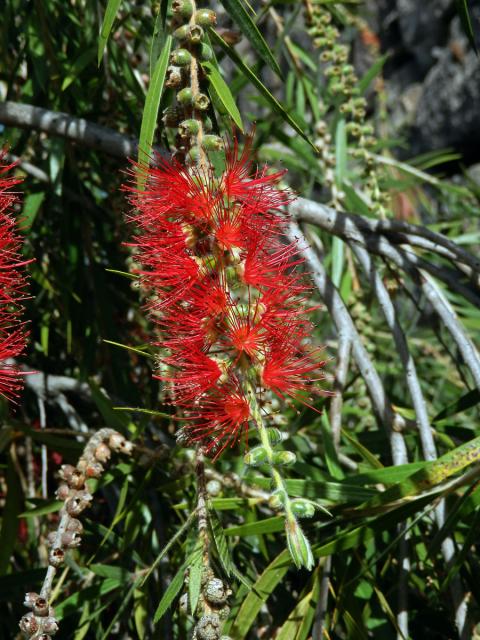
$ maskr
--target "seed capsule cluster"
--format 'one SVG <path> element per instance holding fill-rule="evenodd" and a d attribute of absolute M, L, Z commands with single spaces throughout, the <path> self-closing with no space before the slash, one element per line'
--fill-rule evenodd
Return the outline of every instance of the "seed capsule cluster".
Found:
<path fill-rule="evenodd" d="M 224 622 L 228 617 L 230 613 L 230 608 L 228 605 L 228 599 L 232 592 L 224 581 L 214 576 L 213 572 L 210 567 L 205 567 L 202 577 L 201 586 L 201 592 L 195 614 L 197 621 L 194 628 L 192 640 L 231 640 L 220 633 Z M 189 594 L 187 590 L 180 598 L 179 607 L 181 612 L 187 615 L 189 611 Z M 189 577 L 187 572 L 185 579 L 185 585 L 188 591 Z"/>
<path fill-rule="evenodd" d="M 359 81 L 354 68 L 349 62 L 349 48 L 346 44 L 339 42 L 340 32 L 332 22 L 332 14 L 323 6 L 315 3 L 310 14 L 311 25 L 309 32 L 313 39 L 314 45 L 320 49 L 320 61 L 325 64 L 324 74 L 328 81 L 327 89 L 331 96 L 334 104 L 338 106 L 340 113 L 345 117 L 347 133 L 357 142 L 351 154 L 363 164 L 365 176 L 365 188 L 370 200 L 372 211 L 381 217 L 385 216 L 388 202 L 379 185 L 376 163 L 371 153 L 377 144 L 373 127 L 366 122 L 367 104 L 366 99 L 360 94 Z M 335 180 L 332 168 L 335 164 L 335 156 L 330 150 L 331 138 L 326 124 L 321 121 L 316 128 L 320 139 L 315 142 L 320 149 L 326 177 L 335 199 Z"/>
<path fill-rule="evenodd" d="M 86 486 L 87 479 L 100 477 L 104 471 L 104 466 L 110 458 L 113 451 L 130 455 L 134 446 L 119 433 L 111 429 L 106 428 L 100 430 L 89 440 L 77 465 L 62 465 L 59 474 L 61 482 L 55 496 L 64 502 L 60 515 L 59 527 L 48 535 L 47 540 L 50 548 L 47 574 L 40 594 L 31 592 L 26 594 L 24 604 L 32 610 L 22 618 L 19 625 L 21 630 L 32 640 L 49 640 L 58 630 L 58 623 L 53 609 L 48 603 L 53 579 L 58 568 L 63 564 L 66 550 L 80 546 L 83 526 L 77 517 L 89 506 L 93 498 Z"/>
<path fill-rule="evenodd" d="M 211 134 L 212 122 L 208 115 L 210 100 L 203 88 L 204 73 L 202 67 L 202 62 L 207 62 L 213 58 L 213 51 L 205 39 L 206 30 L 216 25 L 216 13 L 210 9 L 197 9 L 194 0 L 172 0 L 173 22 L 173 34 L 176 45 L 171 54 L 165 82 L 166 86 L 174 89 L 176 93 L 176 105 L 166 110 L 162 119 L 165 126 L 176 129 L 176 158 L 182 162 L 188 161 L 196 164 L 202 157 L 206 162 L 206 152 L 220 149 L 224 146 L 222 139 L 218 136 Z"/>

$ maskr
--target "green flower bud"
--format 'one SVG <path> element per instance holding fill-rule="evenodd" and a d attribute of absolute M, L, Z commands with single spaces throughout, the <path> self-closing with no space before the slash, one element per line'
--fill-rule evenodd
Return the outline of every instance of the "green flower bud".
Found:
<path fill-rule="evenodd" d="M 211 131 L 213 127 L 213 125 L 211 119 L 207 116 L 206 118 L 204 115 L 203 128 L 205 132 L 207 132 Z"/>
<path fill-rule="evenodd" d="M 200 58 L 205 61 L 210 61 L 213 57 L 213 51 L 211 47 L 207 44 L 202 42 L 200 46 Z"/>
<path fill-rule="evenodd" d="M 295 564 L 299 568 L 304 567 L 309 570 L 313 569 L 314 563 L 314 559 L 310 544 L 297 521 L 294 519 L 288 519 L 286 525 L 287 545 L 292 558 Z"/>
<path fill-rule="evenodd" d="M 193 101 L 194 108 L 198 110 L 204 110 L 208 109 L 210 102 L 208 96 L 202 93 L 199 93 L 194 96 Z"/>
<path fill-rule="evenodd" d="M 201 155 L 200 150 L 197 146 L 193 146 L 189 150 L 187 155 L 190 161 L 194 162 L 198 162 L 198 159 L 199 161 Z"/>
<path fill-rule="evenodd" d="M 172 52 L 170 59 L 172 64 L 180 67 L 189 65 L 191 63 L 192 57 L 191 53 L 185 49 L 181 48 Z"/>
<path fill-rule="evenodd" d="M 172 10 L 174 15 L 188 19 L 192 16 L 193 10 L 193 4 L 191 0 L 172 0 Z"/>
<path fill-rule="evenodd" d="M 187 137 L 195 135 L 198 133 L 200 125 L 198 120 L 192 119 L 187 119 L 179 123 L 178 128 L 179 133 L 181 137 Z"/>
<path fill-rule="evenodd" d="M 287 500 L 287 496 L 284 490 L 278 489 L 272 493 L 268 501 L 269 506 L 274 510 L 279 511 L 283 509 L 285 504 Z"/>
<path fill-rule="evenodd" d="M 224 148 L 224 144 L 223 139 L 216 135 L 204 135 L 202 142 L 203 146 L 206 150 L 213 151 L 218 151 Z"/>
<path fill-rule="evenodd" d="M 173 33 L 173 35 L 176 39 L 181 40 L 186 40 L 188 37 L 190 26 L 188 25 L 181 25 L 183 26 L 177 28 Z"/>
<path fill-rule="evenodd" d="M 296 462 L 296 456 L 294 452 L 288 451 L 280 451 L 274 453 L 272 461 L 274 465 L 285 466 L 290 466 Z"/>
<path fill-rule="evenodd" d="M 315 513 L 315 507 L 313 503 L 307 500 L 301 498 L 292 500 L 290 504 L 292 511 L 297 517 L 302 518 L 311 518 Z"/>
<path fill-rule="evenodd" d="M 177 95 L 177 101 L 181 104 L 187 106 L 187 105 L 191 105 L 193 102 L 193 93 L 190 87 L 186 87 L 180 91 Z"/>
<path fill-rule="evenodd" d="M 244 463 L 249 466 L 257 466 L 265 463 L 268 459 L 268 455 L 266 450 L 263 446 L 259 446 L 250 450 L 244 457 Z"/>
<path fill-rule="evenodd" d="M 204 27 L 214 26 L 216 23 L 216 13 L 210 9 L 205 8 L 198 10 L 195 14 L 195 23 Z"/>
<path fill-rule="evenodd" d="M 271 444 L 274 446 L 279 443 L 286 439 L 287 439 L 288 435 L 284 433 L 282 433 L 279 429 L 271 427 L 267 429 L 268 436 Z"/>

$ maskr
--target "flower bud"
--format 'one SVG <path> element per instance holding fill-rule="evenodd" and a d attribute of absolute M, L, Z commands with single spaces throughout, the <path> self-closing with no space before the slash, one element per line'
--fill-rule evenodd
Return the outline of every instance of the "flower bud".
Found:
<path fill-rule="evenodd" d="M 181 137 L 188 137 L 197 134 L 200 126 L 198 120 L 192 119 L 188 119 L 181 122 L 178 126 L 178 130 Z"/>
<path fill-rule="evenodd" d="M 186 66 L 190 64 L 192 59 L 191 53 L 185 49 L 181 48 L 172 52 L 170 57 L 172 64 L 179 67 Z"/>
<path fill-rule="evenodd" d="M 203 147 L 209 151 L 218 151 L 224 148 L 224 144 L 223 139 L 216 135 L 205 135 L 202 140 Z"/>
<path fill-rule="evenodd" d="M 272 461 L 274 465 L 286 466 L 290 466 L 296 462 L 296 456 L 294 452 L 288 451 L 280 451 L 274 453 Z"/>
<path fill-rule="evenodd" d="M 271 427 L 267 429 L 267 431 L 270 443 L 274 446 L 287 439 L 288 438 L 288 434 L 284 433 L 282 433 L 279 429 Z"/>
<path fill-rule="evenodd" d="M 184 87 L 177 95 L 177 101 L 181 104 L 187 106 L 192 104 L 193 102 L 193 93 L 191 88 L 189 87 Z"/>
<path fill-rule="evenodd" d="M 309 542 L 298 523 L 295 519 L 289 519 L 286 523 L 287 545 L 290 553 L 295 564 L 298 568 L 304 567 L 310 570 L 313 568 L 314 562 L 313 554 Z"/>
<path fill-rule="evenodd" d="M 195 23 L 204 27 L 214 26 L 216 23 L 216 13 L 210 9 L 204 8 L 196 11 L 195 16 Z"/>
<path fill-rule="evenodd" d="M 208 61 L 212 59 L 213 57 L 213 51 L 211 47 L 207 44 L 202 42 L 200 46 L 200 56 L 201 60 Z"/>
<path fill-rule="evenodd" d="M 172 0 L 172 12 L 177 16 L 188 19 L 192 16 L 193 12 L 193 4 L 191 0 Z"/>
<path fill-rule="evenodd" d="M 287 500 L 287 495 L 285 491 L 280 489 L 278 489 L 272 493 L 268 501 L 269 506 L 273 509 L 278 511 L 282 510 Z"/>
<path fill-rule="evenodd" d="M 291 502 L 291 507 L 292 511 L 297 517 L 302 518 L 311 518 L 315 513 L 315 508 L 314 504 L 310 501 L 302 499 L 296 499 Z"/>
<path fill-rule="evenodd" d="M 255 466 L 266 463 L 268 459 L 268 455 L 266 450 L 263 446 L 259 446 L 250 450 L 244 457 L 244 463 L 249 466 Z"/>
<path fill-rule="evenodd" d="M 198 146 L 193 146 L 189 149 L 188 154 L 188 158 L 189 158 L 191 162 L 198 162 L 201 156 L 201 154 L 200 150 Z M 190 443 L 190 439 L 188 436 L 187 445 Z M 178 436 L 177 437 L 177 443 L 180 444 Z M 182 444 L 181 444 L 180 446 L 186 446 Z"/>

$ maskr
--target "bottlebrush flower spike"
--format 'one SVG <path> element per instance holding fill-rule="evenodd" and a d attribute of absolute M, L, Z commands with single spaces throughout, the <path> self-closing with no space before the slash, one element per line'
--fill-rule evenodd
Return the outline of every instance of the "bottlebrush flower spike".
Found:
<path fill-rule="evenodd" d="M 0 152 L 0 395 L 9 401 L 15 402 L 23 388 L 23 377 L 26 373 L 19 370 L 10 360 L 21 356 L 25 350 L 28 333 L 21 319 L 23 309 L 22 300 L 24 299 L 27 280 L 24 270 L 25 265 L 31 261 L 25 261 L 21 254 L 22 240 L 16 228 L 16 223 L 12 210 L 14 205 L 18 202 L 19 195 L 11 189 L 21 181 L 6 174 L 15 166 L 3 164 L 5 153 Z"/>
<path fill-rule="evenodd" d="M 190 442 L 200 442 L 210 452 L 217 455 L 229 444 L 234 444 L 253 418 L 246 391 L 254 385 L 264 412 L 271 392 L 284 400 L 288 397 L 311 403 L 324 364 L 318 350 L 308 345 L 312 327 L 308 319 L 310 310 L 304 297 L 310 288 L 294 269 L 303 262 L 296 244 L 287 242 L 283 210 L 293 196 L 277 186 L 283 173 L 269 174 L 265 168 L 251 176 L 251 146 L 249 141 L 240 154 L 236 141 L 226 154 L 226 168 L 219 177 L 209 169 L 185 166 L 174 160 L 160 159 L 155 167 L 137 166 L 131 172 L 135 179 L 140 171 L 145 179 L 145 187 L 125 186 L 134 209 L 130 217 L 141 233 L 133 240 L 142 284 L 152 295 L 147 307 L 160 332 L 168 373 L 157 376 L 169 386 L 169 399 L 182 410 L 186 425 L 184 429 Z"/>

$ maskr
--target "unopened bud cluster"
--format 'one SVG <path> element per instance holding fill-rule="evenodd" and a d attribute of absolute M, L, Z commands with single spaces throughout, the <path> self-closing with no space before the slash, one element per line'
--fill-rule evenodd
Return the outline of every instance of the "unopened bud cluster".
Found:
<path fill-rule="evenodd" d="M 181 161 L 198 162 L 201 157 L 206 157 L 206 152 L 220 150 L 223 146 L 223 141 L 219 136 L 211 134 L 212 122 L 208 114 L 210 107 L 210 100 L 204 88 L 202 63 L 213 59 L 213 51 L 205 39 L 206 30 L 216 25 L 216 13 L 210 9 L 197 9 L 194 0 L 172 0 L 173 22 L 173 34 L 176 45 L 170 56 L 170 64 L 167 69 L 166 86 L 174 89 L 176 93 L 176 105 L 164 111 L 163 124 L 176 130 L 176 157 Z"/>
<path fill-rule="evenodd" d="M 366 122 L 367 108 L 366 99 L 360 94 L 359 81 L 354 68 L 349 62 L 349 47 L 340 41 L 340 32 L 332 22 L 332 16 L 328 9 L 318 3 L 312 7 L 310 34 L 313 38 L 313 44 L 321 50 L 320 59 L 325 65 L 324 74 L 328 81 L 328 91 L 334 104 L 346 120 L 346 131 L 357 143 L 351 154 L 363 164 L 365 177 L 365 190 L 369 197 L 372 210 L 382 218 L 386 212 L 387 200 L 379 185 L 376 165 L 372 152 L 377 145 L 373 127 Z M 320 139 L 315 143 L 320 149 L 326 177 L 330 187 L 334 189 L 334 177 L 335 155 L 327 149 L 331 141 L 328 129 L 324 123 L 319 123 L 317 130 Z"/>
<path fill-rule="evenodd" d="M 201 592 L 195 612 L 193 612 L 196 622 L 193 633 L 192 640 L 231 640 L 226 636 L 222 635 L 221 630 L 225 621 L 228 617 L 230 613 L 230 608 L 228 604 L 228 599 L 232 592 L 222 579 L 216 578 L 210 567 L 206 566 L 203 571 L 201 582 Z M 187 591 L 181 596 L 179 604 L 180 611 L 187 616 L 190 610 L 189 603 L 189 595 L 188 590 L 189 578 L 188 571 L 185 577 L 185 584 Z"/>
<path fill-rule="evenodd" d="M 66 550 L 80 546 L 83 526 L 78 517 L 91 503 L 93 497 L 88 490 L 86 484 L 88 479 L 101 477 L 112 452 L 119 452 L 130 455 L 134 446 L 119 433 L 111 429 L 106 428 L 98 431 L 88 442 L 76 466 L 66 464 L 61 466 L 59 474 L 61 481 L 55 496 L 65 503 L 61 509 L 58 529 L 48 534 L 47 541 L 50 548 L 49 557 L 49 568 L 40 594 L 34 593 L 26 593 L 24 605 L 33 610 L 21 618 L 20 629 L 32 640 L 48 640 L 58 631 L 58 625 L 53 608 L 48 603 L 52 581 L 57 569 L 64 563 Z"/>

